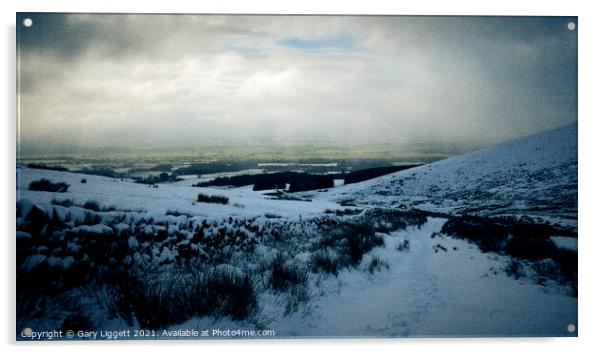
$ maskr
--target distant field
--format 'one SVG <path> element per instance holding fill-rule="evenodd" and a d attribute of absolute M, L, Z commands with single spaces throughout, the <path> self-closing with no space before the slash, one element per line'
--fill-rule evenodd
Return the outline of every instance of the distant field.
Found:
<path fill-rule="evenodd" d="M 33 168 L 69 171 L 116 178 L 130 178 L 143 183 L 149 184 L 180 181 L 194 178 L 208 181 L 216 177 L 232 177 L 244 171 L 256 171 L 256 173 L 268 173 L 291 172 L 321 175 L 331 175 L 335 178 L 346 175 L 354 176 L 356 172 L 372 169 L 386 168 L 395 171 L 399 165 L 414 165 L 432 162 L 452 155 L 456 152 L 421 148 L 421 146 L 384 146 L 371 145 L 347 147 L 324 145 L 284 145 L 269 148 L 261 146 L 245 147 L 212 146 L 199 151 L 152 151 L 148 150 L 134 151 L 115 151 L 108 153 L 95 152 L 76 154 L 21 156 L 16 163 Z M 400 150 L 392 151 L 393 147 Z M 364 175 L 359 180 L 366 179 Z"/>
<path fill-rule="evenodd" d="M 320 143 L 304 144 L 291 143 L 287 144 L 264 146 L 229 146 L 225 145 L 205 146 L 196 149 L 180 150 L 147 149 L 135 150 L 98 150 L 58 153 L 39 151 L 19 151 L 17 164 L 40 164 L 48 166 L 60 166 L 72 171 L 79 171 L 85 168 L 92 169 L 110 169 L 120 173 L 135 171 L 156 171 L 164 172 L 167 165 L 172 169 L 188 168 L 196 164 L 237 164 L 236 169 L 249 168 L 261 168 L 268 171 L 280 171 L 300 168 L 307 172 L 317 172 L 321 169 L 333 169 L 333 163 L 337 163 L 335 170 L 342 168 L 361 169 L 399 164 L 428 163 L 464 152 L 442 147 L 400 144 L 341 146 Z M 200 173 L 212 173 L 207 170 Z M 223 166 L 219 170 L 225 172 Z"/>

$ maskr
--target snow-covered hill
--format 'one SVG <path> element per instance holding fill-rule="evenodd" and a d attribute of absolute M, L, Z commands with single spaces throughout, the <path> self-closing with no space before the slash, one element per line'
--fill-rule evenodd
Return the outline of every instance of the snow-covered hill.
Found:
<path fill-rule="evenodd" d="M 186 185 L 179 183 L 160 184 L 156 188 L 126 180 L 67 172 L 33 169 L 22 167 L 18 169 L 17 192 L 17 199 L 27 199 L 33 202 L 48 205 L 53 199 L 58 200 L 70 199 L 76 204 L 83 204 L 87 201 L 94 201 L 105 207 L 113 207 L 120 210 L 143 210 L 151 215 L 162 216 L 168 211 L 176 211 L 189 214 L 221 219 L 228 216 L 252 216 L 263 215 L 267 213 L 285 217 L 313 216 L 323 213 L 325 209 L 338 207 L 338 203 L 322 200 L 316 200 L 312 202 L 297 200 L 279 200 L 276 204 L 271 196 L 264 196 L 265 192 L 256 192 L 252 190 L 251 186 L 231 189 L 223 188 L 206 188 L 192 187 L 190 182 Z M 40 179 L 46 179 L 54 183 L 64 182 L 70 185 L 66 193 L 56 193 L 40 191 L 32 191 L 27 188 L 31 182 Z M 199 192 L 208 195 L 224 196 L 230 199 L 227 205 L 216 204 L 196 203 Z M 86 179 L 86 183 L 81 183 L 82 179 Z"/>
<path fill-rule="evenodd" d="M 560 128 L 507 142 L 467 154 L 450 158 L 360 183 L 342 186 L 323 193 L 310 193 L 317 198 L 362 205 L 376 205 L 418 209 L 455 214 L 473 214 L 486 216 L 515 215 L 526 215 L 556 222 L 576 228 L 577 206 L 577 123 Z"/>

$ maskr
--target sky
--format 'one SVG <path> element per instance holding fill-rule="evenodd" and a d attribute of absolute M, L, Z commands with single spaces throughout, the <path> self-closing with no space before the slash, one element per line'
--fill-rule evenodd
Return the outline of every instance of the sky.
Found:
<path fill-rule="evenodd" d="M 17 15 L 19 145 L 24 154 L 112 147 L 153 149 L 198 147 L 208 145 L 326 143 L 344 146 L 356 144 L 429 144 L 480 147 L 564 125 L 577 121 L 577 28 L 570 29 L 569 23 L 578 24 L 575 17 L 417 17 L 395 16 L 302 16 L 23 14 Z M 26 17 L 33 21 L 29 28 L 21 23 Z"/>

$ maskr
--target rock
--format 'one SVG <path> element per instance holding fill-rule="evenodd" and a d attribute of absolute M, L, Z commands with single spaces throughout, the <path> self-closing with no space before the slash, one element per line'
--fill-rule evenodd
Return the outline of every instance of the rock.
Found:
<path fill-rule="evenodd" d="M 171 250 L 166 247 L 164 247 L 160 255 L 158 260 L 159 262 L 159 264 L 163 264 L 168 263 L 175 261 L 175 256 Z"/>
<path fill-rule="evenodd" d="M 21 264 L 21 269 L 25 271 L 26 272 L 31 272 L 33 269 L 38 267 L 42 265 L 47 262 L 46 261 L 47 257 L 43 255 L 37 254 L 36 255 L 32 255 L 26 258 L 22 265 Z"/>
<path fill-rule="evenodd" d="M 128 245 L 130 249 L 136 249 L 139 247 L 139 243 L 135 236 L 130 236 L 128 239 Z"/>
<path fill-rule="evenodd" d="M 100 235 L 112 235 L 113 233 L 113 228 L 112 230 L 109 226 L 102 224 L 95 224 L 97 225 L 90 226 L 89 229 L 90 229 L 90 233 L 92 233 Z"/>
<path fill-rule="evenodd" d="M 31 233 L 30 235 L 29 233 L 22 231 L 18 231 L 17 230 L 16 235 L 17 240 L 28 240 L 32 239 Z"/>

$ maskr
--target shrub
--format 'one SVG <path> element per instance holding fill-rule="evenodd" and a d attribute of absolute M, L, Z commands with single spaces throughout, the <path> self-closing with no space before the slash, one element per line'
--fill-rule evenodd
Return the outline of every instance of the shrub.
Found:
<path fill-rule="evenodd" d="M 73 313 L 64 318 L 61 325 L 60 325 L 59 329 L 65 332 L 69 330 L 78 331 L 87 331 L 94 330 L 96 327 L 92 322 L 88 316 L 80 312 L 76 312 L 78 313 Z"/>
<path fill-rule="evenodd" d="M 372 257 L 368 263 L 366 264 L 365 271 L 370 272 L 368 273 L 372 274 L 376 271 L 380 271 L 384 268 L 389 269 L 389 264 L 385 261 L 376 256 L 372 256 Z"/>
<path fill-rule="evenodd" d="M 384 245 L 384 240 L 381 234 L 375 233 L 372 227 L 367 223 L 344 223 L 326 233 L 320 241 L 320 246 L 332 247 L 339 249 L 339 254 L 345 258 L 344 261 L 345 265 L 358 265 L 364 255 L 375 247 Z"/>
<path fill-rule="evenodd" d="M 351 264 L 354 265 L 358 264 L 361 260 L 364 254 L 368 252 L 375 247 L 384 245 L 384 241 L 383 236 L 372 233 L 365 234 L 361 233 L 352 233 L 347 236 L 351 260 Z"/>
<path fill-rule="evenodd" d="M 183 215 L 190 218 L 190 217 L 194 216 L 190 213 L 189 213 L 177 210 L 170 209 L 166 211 L 166 215 L 170 215 L 178 217 Z"/>
<path fill-rule="evenodd" d="M 312 255 L 312 271 L 322 270 L 337 275 L 338 269 L 349 266 L 357 266 L 361 261 L 364 255 L 375 247 L 384 245 L 383 233 L 375 232 L 375 228 L 369 220 L 365 222 L 345 222 L 337 224 L 336 227 L 327 230 L 315 246 L 319 250 Z"/>
<path fill-rule="evenodd" d="M 521 263 L 514 259 L 513 259 L 505 266 L 504 271 L 507 275 L 516 279 L 518 279 L 525 276 L 525 272 L 524 271 L 523 266 Z"/>
<path fill-rule="evenodd" d="M 404 251 L 409 251 L 410 247 L 410 245 L 409 240 L 404 240 L 396 246 L 396 250 L 403 252 Z"/>
<path fill-rule="evenodd" d="M 520 220 L 497 218 L 489 218 L 470 216 L 453 217 L 443 226 L 442 232 L 462 239 L 466 239 L 474 243 L 484 252 L 490 251 L 511 256 L 518 261 L 526 261 L 533 266 L 534 270 L 540 277 L 540 281 L 547 278 L 569 285 L 577 283 L 577 253 L 572 251 L 560 249 L 550 240 L 550 236 L 559 235 L 576 237 L 576 232 L 554 225 L 533 223 L 529 220 Z M 519 275 L 518 264 L 511 265 L 505 270 L 508 275 L 515 276 Z"/>
<path fill-rule="evenodd" d="M 578 253 L 570 250 L 561 249 L 557 249 L 554 255 L 553 259 L 559 266 L 566 281 L 571 282 L 577 282 L 578 268 Z"/>
<path fill-rule="evenodd" d="M 87 179 L 86 178 L 82 178 L 80 182 L 83 184 L 87 183 Z"/>
<path fill-rule="evenodd" d="M 98 202 L 90 200 L 89 200 L 85 202 L 82 207 L 85 209 L 86 209 L 98 212 L 101 211 L 101 208 Z"/>
<path fill-rule="evenodd" d="M 360 209 L 354 209 L 347 208 L 343 209 L 338 209 L 334 212 L 337 216 L 356 215 L 362 212 L 362 210 Z"/>
<path fill-rule="evenodd" d="M 341 206 L 356 206 L 355 201 L 354 199 L 344 199 L 346 200 L 341 200 L 340 203 Z"/>
<path fill-rule="evenodd" d="M 271 271 L 269 282 L 270 287 L 276 290 L 285 290 L 295 285 L 307 283 L 307 271 L 302 267 L 294 263 L 286 262 L 286 259 L 282 253 L 279 253 L 269 264 Z"/>
<path fill-rule="evenodd" d="M 559 265 L 551 259 L 547 258 L 533 263 L 533 268 L 535 272 L 539 277 L 538 281 L 541 283 L 545 283 L 546 279 L 564 280 Z"/>
<path fill-rule="evenodd" d="M 224 204 L 228 204 L 229 200 L 227 197 L 221 196 L 215 196 L 217 195 L 210 196 L 200 193 L 199 192 L 197 199 L 198 202 L 209 203 Z"/>
<path fill-rule="evenodd" d="M 26 271 L 21 267 L 22 262 L 19 263 L 16 271 L 16 312 L 18 321 L 22 321 L 22 325 L 27 325 L 28 320 L 42 316 L 47 309 L 51 299 L 57 295 L 56 287 L 53 286 L 53 281 L 57 280 L 56 274 L 50 271 L 46 261 L 38 266 L 30 270 Z"/>
<path fill-rule="evenodd" d="M 323 271 L 329 273 L 336 275 L 338 274 L 338 270 L 341 265 L 338 255 L 333 251 L 329 249 L 324 250 L 319 250 L 311 255 L 310 262 L 313 272 Z"/>
<path fill-rule="evenodd" d="M 502 252 L 508 235 L 508 229 L 503 225 L 492 220 L 468 216 L 460 216 L 448 220 L 441 229 L 442 233 L 454 236 L 461 239 L 465 239 L 474 243 L 484 252 Z"/>
<path fill-rule="evenodd" d="M 41 179 L 36 181 L 32 181 L 29 186 L 29 190 L 36 191 L 42 191 L 62 193 L 67 192 L 69 185 L 63 182 L 54 183 L 46 179 Z"/>
<path fill-rule="evenodd" d="M 224 315 L 229 316 L 234 320 L 240 320 L 251 317 L 258 310 L 257 297 L 252 280 L 250 275 L 237 268 L 225 265 L 213 268 L 203 276 L 200 285 L 204 285 L 204 291 L 206 298 L 210 299 L 218 305 L 213 309 Z"/>
<path fill-rule="evenodd" d="M 509 237 L 505 249 L 506 253 L 514 257 L 531 260 L 539 260 L 548 258 L 553 256 L 553 254 L 558 250 L 551 240 L 547 238 L 534 237 L 530 234 Z"/>
<path fill-rule="evenodd" d="M 288 290 L 288 294 L 287 299 L 285 304 L 285 308 L 284 315 L 286 316 L 292 313 L 297 311 L 301 305 L 309 302 L 311 298 L 311 294 L 307 284 L 299 284 L 292 287 Z"/>
<path fill-rule="evenodd" d="M 440 251 L 446 252 L 448 251 L 446 247 L 445 247 L 440 244 L 437 244 L 433 246 L 433 249 L 435 253 L 438 253 Z"/>
<path fill-rule="evenodd" d="M 198 266 L 172 268 L 165 270 L 139 271 L 134 269 L 127 271 L 115 271 L 110 274 L 111 284 L 117 288 L 116 295 L 112 300 L 121 315 L 129 324 L 133 323 L 132 313 L 144 329 L 157 329 L 184 322 L 191 318 L 211 315 L 222 316 L 228 316 L 233 320 L 252 319 L 259 311 L 257 296 L 251 276 L 243 270 L 229 265 L 222 265 L 209 268 Z"/>

